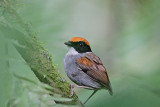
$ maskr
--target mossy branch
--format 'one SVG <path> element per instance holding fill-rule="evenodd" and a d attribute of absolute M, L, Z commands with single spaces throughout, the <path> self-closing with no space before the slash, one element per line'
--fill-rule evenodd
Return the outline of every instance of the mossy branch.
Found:
<path fill-rule="evenodd" d="M 66 81 L 64 79 L 61 74 L 57 71 L 51 59 L 51 57 L 48 52 L 41 44 L 37 39 L 37 34 L 32 32 L 31 29 L 28 24 L 23 23 L 23 21 L 14 8 L 14 5 L 9 1 L 5 0 L 0 2 L 0 9 L 4 11 L 0 14 L 2 14 L 3 20 L 0 21 L 0 29 L 1 35 L 5 36 L 13 40 L 13 43 L 15 47 L 19 53 L 26 62 L 37 77 L 40 81 L 49 85 L 54 88 L 53 89 L 52 91 L 54 96 L 54 94 L 58 94 L 66 98 L 71 98 L 72 100 L 68 102 L 58 101 L 54 101 L 57 103 L 71 105 L 76 105 L 83 106 L 83 105 L 75 94 L 72 97 L 70 94 L 71 90 L 70 88 L 70 84 Z M 18 26 L 18 30 L 17 28 Z"/>

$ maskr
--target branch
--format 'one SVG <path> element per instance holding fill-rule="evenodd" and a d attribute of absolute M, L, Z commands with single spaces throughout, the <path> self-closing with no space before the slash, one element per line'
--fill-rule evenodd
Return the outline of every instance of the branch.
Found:
<path fill-rule="evenodd" d="M 59 101 L 54 101 L 58 104 L 75 105 L 83 106 L 83 105 L 80 101 L 75 93 L 74 94 L 73 96 L 70 96 L 71 89 L 70 88 L 70 84 L 66 81 L 64 79 L 61 74 L 57 71 L 52 61 L 51 57 L 48 52 L 41 44 L 37 39 L 37 33 L 32 32 L 31 29 L 28 24 L 24 24 L 23 21 L 19 15 L 17 14 L 15 8 L 14 10 L 14 5 L 10 3 L 11 2 L 4 0 L 6 1 L 0 2 L 0 8 L 5 11 L 2 12 L 2 17 L 6 20 L 4 21 L 0 21 L 0 29 L 1 35 L 5 36 L 12 40 L 15 47 L 19 53 L 26 62 L 37 77 L 40 81 L 49 85 L 54 88 L 53 89 L 52 91 L 54 96 L 54 94 L 58 94 L 65 98 L 71 98 L 72 100 L 67 102 Z M 20 28 L 18 29 L 17 30 L 17 25 Z"/>

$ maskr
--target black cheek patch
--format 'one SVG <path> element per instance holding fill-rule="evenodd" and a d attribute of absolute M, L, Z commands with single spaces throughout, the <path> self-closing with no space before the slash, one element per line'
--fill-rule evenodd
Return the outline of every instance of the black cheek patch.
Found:
<path fill-rule="evenodd" d="M 91 48 L 86 44 L 84 42 L 80 41 L 81 42 L 71 42 L 76 51 L 80 53 L 89 52 L 91 52 Z M 84 45 L 79 45 L 82 44 Z"/>

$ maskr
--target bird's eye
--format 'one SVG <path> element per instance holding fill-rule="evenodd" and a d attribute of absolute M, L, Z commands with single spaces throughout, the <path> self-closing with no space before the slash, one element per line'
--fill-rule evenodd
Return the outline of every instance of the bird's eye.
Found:
<path fill-rule="evenodd" d="M 80 44 L 81 48 L 83 45 L 81 42 Z"/>

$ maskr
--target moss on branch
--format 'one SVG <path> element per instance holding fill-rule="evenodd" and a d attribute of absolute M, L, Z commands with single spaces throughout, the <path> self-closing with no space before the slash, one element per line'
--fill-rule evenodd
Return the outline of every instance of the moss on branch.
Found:
<path fill-rule="evenodd" d="M 71 89 L 70 88 L 70 84 L 66 81 L 64 79 L 61 74 L 57 71 L 51 59 L 51 57 L 48 52 L 41 44 L 37 39 L 37 33 L 32 32 L 32 31 L 28 24 L 23 23 L 23 21 L 14 8 L 14 5 L 8 1 L 6 0 L 0 2 L 0 6 L 1 10 L 3 10 L 2 14 L 3 20 L 0 21 L 0 31 L 1 35 L 5 36 L 14 41 L 13 42 L 13 43 L 19 53 L 26 62 L 37 77 L 40 81 L 49 85 L 54 88 L 53 89 L 52 91 L 54 96 L 55 93 L 60 95 L 63 97 L 74 99 L 72 101 L 68 102 L 58 101 L 54 101 L 58 103 L 65 104 L 78 105 L 83 106 L 76 95 L 70 96 Z M 18 25 L 18 30 L 17 28 Z"/>

